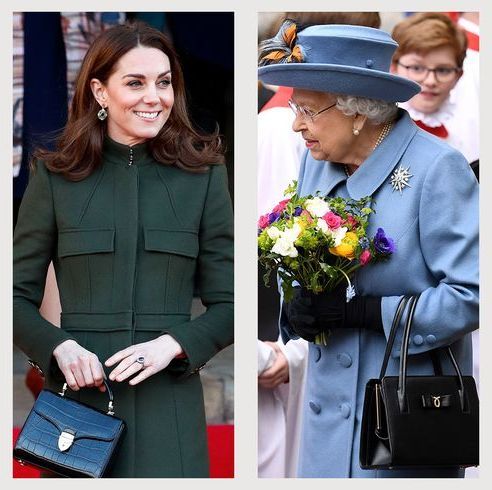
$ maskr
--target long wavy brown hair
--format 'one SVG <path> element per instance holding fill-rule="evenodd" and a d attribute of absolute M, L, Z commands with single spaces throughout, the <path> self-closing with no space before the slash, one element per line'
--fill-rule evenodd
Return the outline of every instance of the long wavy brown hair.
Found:
<path fill-rule="evenodd" d="M 112 27 L 97 37 L 86 53 L 76 80 L 74 95 L 69 112 L 68 121 L 57 141 L 55 152 L 39 148 L 34 155 L 34 160 L 43 159 L 48 170 L 64 175 L 68 180 L 77 181 L 87 178 L 102 162 L 103 145 L 107 129 L 107 122 L 98 120 L 97 113 L 100 108 L 92 93 L 90 82 L 92 78 L 97 78 L 104 84 L 115 70 L 118 60 L 133 48 L 141 46 L 159 49 L 167 55 L 170 61 L 174 94 L 174 103 L 169 118 L 157 136 L 148 141 L 149 149 L 154 159 L 161 164 L 174 165 L 190 172 L 205 172 L 210 164 L 224 163 L 224 150 L 217 130 L 211 135 L 202 134 L 193 127 L 188 114 L 183 76 L 177 55 L 168 39 L 159 31 L 141 22 Z"/>

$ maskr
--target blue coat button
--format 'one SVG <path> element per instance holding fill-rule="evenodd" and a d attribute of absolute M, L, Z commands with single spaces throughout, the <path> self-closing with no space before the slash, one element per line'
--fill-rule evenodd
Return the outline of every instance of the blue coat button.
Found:
<path fill-rule="evenodd" d="M 350 355 L 346 353 L 340 353 L 339 355 L 338 353 L 337 359 L 341 366 L 345 367 L 346 368 L 350 367 L 352 364 L 352 359 Z"/>
<path fill-rule="evenodd" d="M 343 417 L 347 419 L 350 417 L 351 411 L 351 406 L 347 403 L 342 403 L 340 406 L 340 411 Z"/>
<path fill-rule="evenodd" d="M 374 64 L 373 60 L 371 59 L 367 59 L 366 62 L 366 67 L 368 68 L 372 68 Z"/>
<path fill-rule="evenodd" d="M 426 336 L 426 342 L 429 344 L 434 344 L 436 341 L 437 340 L 435 336 L 431 334 L 430 334 Z"/>
<path fill-rule="evenodd" d="M 312 401 L 310 401 L 309 404 L 309 406 L 311 409 L 315 414 L 319 414 L 321 411 L 321 407 L 319 405 Z"/>
<path fill-rule="evenodd" d="M 321 357 L 321 351 L 320 347 L 316 346 L 315 345 L 314 356 L 314 361 L 318 363 Z"/>
<path fill-rule="evenodd" d="M 413 343 L 417 346 L 419 346 L 423 344 L 424 340 L 422 336 L 417 334 L 413 338 Z"/>

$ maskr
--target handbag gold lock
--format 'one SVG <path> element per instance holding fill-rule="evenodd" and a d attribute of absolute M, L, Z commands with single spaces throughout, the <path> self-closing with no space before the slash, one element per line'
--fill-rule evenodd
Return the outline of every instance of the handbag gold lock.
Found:
<path fill-rule="evenodd" d="M 433 403 L 436 408 L 439 408 L 441 405 L 441 396 L 432 396 L 431 394 L 432 400 L 433 398 Z"/>

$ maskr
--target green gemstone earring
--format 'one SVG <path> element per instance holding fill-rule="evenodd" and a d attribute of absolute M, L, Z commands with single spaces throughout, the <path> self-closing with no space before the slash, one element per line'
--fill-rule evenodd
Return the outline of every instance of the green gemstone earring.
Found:
<path fill-rule="evenodd" d="M 105 108 L 103 107 L 98 111 L 97 115 L 98 119 L 102 121 L 106 119 L 108 115 L 108 114 Z"/>

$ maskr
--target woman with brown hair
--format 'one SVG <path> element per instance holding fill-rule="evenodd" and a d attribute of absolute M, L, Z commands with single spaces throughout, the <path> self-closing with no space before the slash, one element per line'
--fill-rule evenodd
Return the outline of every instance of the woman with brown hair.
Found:
<path fill-rule="evenodd" d="M 97 387 L 104 392 L 103 378 L 109 377 L 114 391 L 116 415 L 126 421 L 128 430 L 110 477 L 208 477 L 208 463 L 203 395 L 198 371 L 213 355 L 233 341 L 232 214 L 219 135 L 201 135 L 193 128 L 188 117 L 182 72 L 175 52 L 163 34 L 143 24 L 116 26 L 98 37 L 87 52 L 78 77 L 68 122 L 54 152 L 38 151 L 32 177 L 21 206 L 14 238 L 14 341 L 45 374 L 46 387 L 58 392 L 65 381 L 73 391 L 71 396 L 103 410 L 106 400 L 98 391 L 80 388 Z M 53 260 L 62 306 L 60 330 L 39 315 L 47 268 Z M 190 307 L 196 285 L 207 311 L 191 321 Z"/>

